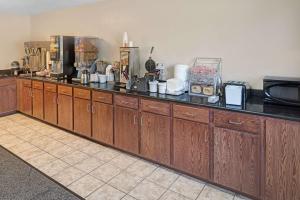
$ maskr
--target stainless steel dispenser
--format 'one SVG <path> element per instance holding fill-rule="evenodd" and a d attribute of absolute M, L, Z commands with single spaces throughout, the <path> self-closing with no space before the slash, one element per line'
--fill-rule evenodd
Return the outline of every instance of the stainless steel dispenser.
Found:
<path fill-rule="evenodd" d="M 120 82 L 123 83 L 127 84 L 131 80 L 134 78 L 138 78 L 140 75 L 140 67 L 139 52 L 139 48 L 137 47 L 121 47 L 120 50 Z"/>

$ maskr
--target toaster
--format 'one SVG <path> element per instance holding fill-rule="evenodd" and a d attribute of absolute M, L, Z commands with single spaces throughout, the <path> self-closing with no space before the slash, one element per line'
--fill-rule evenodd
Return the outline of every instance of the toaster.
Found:
<path fill-rule="evenodd" d="M 247 98 L 250 94 L 250 86 L 247 82 L 239 81 L 229 81 L 225 83 L 224 82 L 224 87 L 225 99 L 226 105 L 240 106 L 244 106 L 246 104 Z"/>

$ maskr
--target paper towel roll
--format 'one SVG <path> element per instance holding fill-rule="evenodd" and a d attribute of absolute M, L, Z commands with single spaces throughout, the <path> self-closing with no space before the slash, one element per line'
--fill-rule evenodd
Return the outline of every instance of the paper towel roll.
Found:
<path fill-rule="evenodd" d="M 184 82 L 188 80 L 189 68 L 191 68 L 187 65 L 177 64 L 179 65 L 175 65 L 174 72 L 174 78 L 180 79 L 180 80 L 184 81 Z"/>

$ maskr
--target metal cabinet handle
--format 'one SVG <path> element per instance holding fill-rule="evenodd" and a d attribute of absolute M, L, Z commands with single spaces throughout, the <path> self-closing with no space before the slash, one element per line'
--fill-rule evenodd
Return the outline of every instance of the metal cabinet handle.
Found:
<path fill-rule="evenodd" d="M 136 125 L 136 115 L 134 115 L 134 125 Z"/>
<path fill-rule="evenodd" d="M 235 121 L 229 120 L 228 123 L 234 125 L 242 125 L 244 123 L 240 121 Z"/>
<path fill-rule="evenodd" d="M 194 114 L 190 113 L 186 112 L 188 113 L 182 113 L 185 115 L 189 117 L 194 117 Z"/>
<path fill-rule="evenodd" d="M 57 95 L 56 100 L 57 106 L 59 103 L 59 97 Z"/>
<path fill-rule="evenodd" d="M 141 116 L 141 127 L 143 124 L 143 116 Z"/>
<path fill-rule="evenodd" d="M 91 106 L 92 112 L 93 115 L 95 112 L 95 106 L 93 105 Z"/>

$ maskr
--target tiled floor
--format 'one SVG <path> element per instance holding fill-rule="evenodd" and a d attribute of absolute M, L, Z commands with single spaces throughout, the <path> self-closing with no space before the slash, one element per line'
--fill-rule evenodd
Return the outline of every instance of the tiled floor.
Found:
<path fill-rule="evenodd" d="M 195 179 L 175 172 L 160 166 L 104 146 L 94 143 L 53 127 L 19 114 L 15 114 L 10 116 L 0 118 L 0 144 L 46 174 L 81 196 L 89 200 L 112 200 L 116 199 L 131 200 L 153 200 L 157 199 L 164 200 L 241 200 L 245 198 Z"/>

